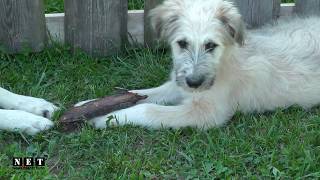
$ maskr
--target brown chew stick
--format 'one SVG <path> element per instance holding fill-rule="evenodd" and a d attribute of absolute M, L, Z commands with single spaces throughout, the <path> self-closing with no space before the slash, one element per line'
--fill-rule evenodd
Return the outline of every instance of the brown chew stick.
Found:
<path fill-rule="evenodd" d="M 63 130 L 68 132 L 73 131 L 79 128 L 80 125 L 86 120 L 105 115 L 114 111 L 115 111 L 127 108 L 133 106 L 139 101 L 147 98 L 147 96 L 141 96 L 137 94 L 128 92 L 127 92 L 123 94 L 104 97 L 104 98 L 89 102 L 81 106 L 72 108 L 66 112 L 64 114 L 60 119 L 59 121 L 63 128 Z"/>

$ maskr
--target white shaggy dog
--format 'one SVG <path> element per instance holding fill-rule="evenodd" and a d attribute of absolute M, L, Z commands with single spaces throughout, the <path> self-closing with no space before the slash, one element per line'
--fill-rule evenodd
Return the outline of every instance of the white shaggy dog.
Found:
<path fill-rule="evenodd" d="M 320 18 L 312 17 L 304 19 L 296 18 L 287 22 L 281 22 L 276 26 L 267 26 L 261 29 L 250 32 L 245 36 L 244 24 L 236 7 L 230 2 L 223 0 L 166 0 L 163 4 L 151 11 L 150 17 L 154 28 L 160 36 L 169 42 L 172 51 L 173 67 L 170 81 L 159 87 L 145 90 L 134 90 L 133 92 L 150 96 L 145 102 L 136 106 L 109 114 L 105 116 L 92 119 L 91 123 L 97 128 L 107 128 L 107 122 L 117 125 L 132 124 L 155 128 L 165 127 L 176 128 L 188 126 L 202 128 L 218 127 L 226 123 L 237 110 L 245 112 L 259 112 L 272 110 L 278 107 L 287 107 L 297 104 L 305 108 L 309 108 L 320 103 Z M 168 103 L 174 105 L 164 106 Z"/>
<path fill-rule="evenodd" d="M 0 109 L 0 130 L 17 131 L 24 132 L 28 134 L 33 135 L 41 131 L 48 129 L 53 126 L 53 122 L 46 118 L 50 118 L 55 110 L 57 110 L 56 106 L 42 99 L 15 94 L 4 89 L 0 87 L 0 107 L 4 109 Z"/>

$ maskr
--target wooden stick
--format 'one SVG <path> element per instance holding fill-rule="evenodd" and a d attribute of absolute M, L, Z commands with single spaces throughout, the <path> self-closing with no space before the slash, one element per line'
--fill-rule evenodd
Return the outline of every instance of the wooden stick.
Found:
<path fill-rule="evenodd" d="M 87 103 L 83 105 L 78 107 L 74 107 L 69 110 L 61 117 L 59 121 L 63 128 L 63 130 L 68 132 L 73 131 L 79 128 L 84 121 L 89 120 L 93 118 L 101 116 L 106 115 L 114 111 L 127 108 L 133 106 L 139 101 L 147 98 L 147 96 L 141 96 L 137 94 L 128 92 L 127 92 L 117 95 L 109 96 L 93 101 Z"/>

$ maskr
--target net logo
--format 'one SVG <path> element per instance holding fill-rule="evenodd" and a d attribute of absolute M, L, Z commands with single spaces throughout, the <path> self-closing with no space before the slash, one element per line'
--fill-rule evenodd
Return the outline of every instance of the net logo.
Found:
<path fill-rule="evenodd" d="M 45 158 L 39 157 L 35 158 L 31 157 L 23 157 L 25 158 L 19 157 L 14 157 L 12 161 L 12 166 L 15 168 L 23 168 L 21 169 L 28 168 L 43 167 L 47 164 L 45 163 L 46 159 Z"/>

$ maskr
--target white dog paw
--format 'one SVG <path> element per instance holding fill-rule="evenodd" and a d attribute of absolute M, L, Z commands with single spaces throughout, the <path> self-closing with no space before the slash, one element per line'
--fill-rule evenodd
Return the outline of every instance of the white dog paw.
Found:
<path fill-rule="evenodd" d="M 147 95 L 149 94 L 145 91 L 147 90 L 131 90 L 128 92 L 133 93 L 140 95 Z"/>
<path fill-rule="evenodd" d="M 50 129 L 54 124 L 53 122 L 45 118 L 38 116 L 32 120 L 28 122 L 26 122 L 26 126 L 24 128 L 24 132 L 25 132 L 30 135 L 34 135 L 42 131 L 44 131 Z"/>
<path fill-rule="evenodd" d="M 140 104 L 142 105 L 137 105 L 129 108 L 116 111 L 104 116 L 94 118 L 88 122 L 92 125 L 92 126 L 98 129 L 102 129 L 107 127 L 111 127 L 124 125 L 126 125 L 124 124 L 149 126 L 150 122 L 146 116 L 146 109 L 152 105 L 153 104 Z"/>
<path fill-rule="evenodd" d="M 4 113 L 2 118 L 4 118 L 1 125 L 3 129 L 7 129 L 11 131 L 17 131 L 26 133 L 30 135 L 34 135 L 42 131 L 50 129 L 54 124 L 53 122 L 46 118 L 32 114 L 27 112 L 14 110 L 11 110 Z"/>
<path fill-rule="evenodd" d="M 96 129 L 104 129 L 110 126 L 115 126 L 116 124 L 116 119 L 114 119 L 112 115 L 107 115 L 105 116 L 97 117 L 90 120 L 88 123 Z"/>
<path fill-rule="evenodd" d="M 20 110 L 32 113 L 33 114 L 47 118 L 51 119 L 53 115 L 56 110 L 58 110 L 58 107 L 57 107 L 53 104 L 43 99 L 19 95 L 19 96 L 16 100 L 16 106 L 14 109 Z"/>
<path fill-rule="evenodd" d="M 150 103 L 154 103 L 154 100 L 152 98 L 152 94 L 147 90 L 131 90 L 128 92 L 137 94 L 141 96 L 149 96 L 145 99 L 141 100 L 137 102 L 137 104 Z"/>

